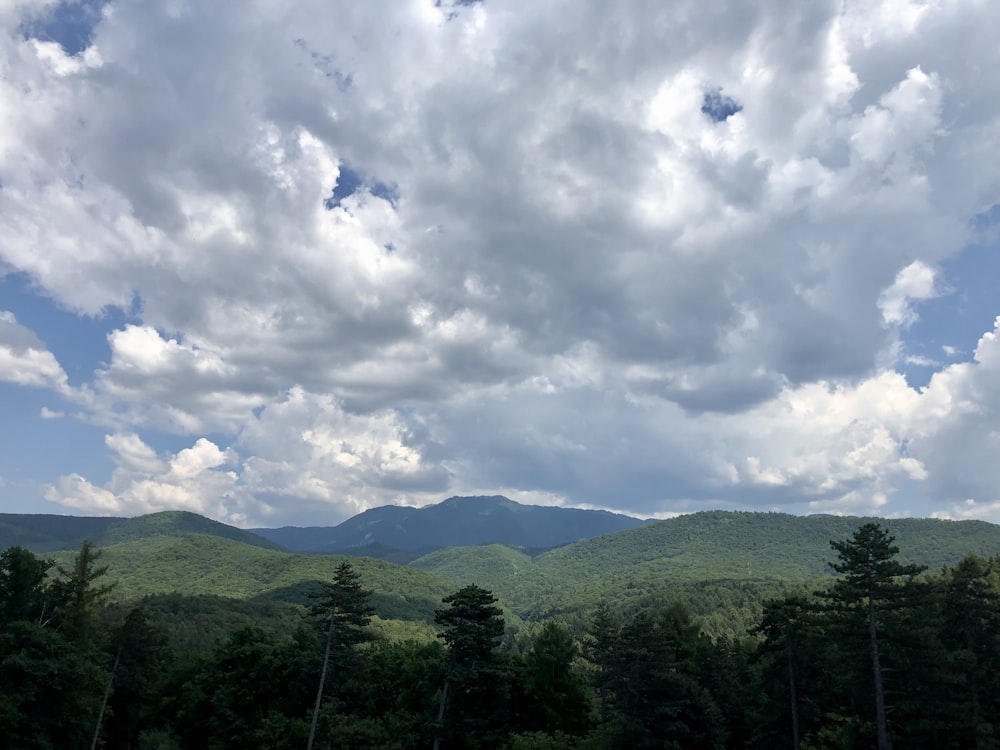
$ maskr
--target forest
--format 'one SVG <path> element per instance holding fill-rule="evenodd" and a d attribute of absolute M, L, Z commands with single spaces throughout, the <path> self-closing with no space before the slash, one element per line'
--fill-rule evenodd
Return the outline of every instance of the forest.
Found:
<path fill-rule="evenodd" d="M 358 560 L 342 560 L 329 578 L 308 592 L 308 605 L 221 630 L 225 636 L 199 638 L 200 625 L 186 631 L 176 623 L 206 623 L 235 617 L 227 601 L 189 597 L 148 597 L 125 604 L 115 597 L 100 550 L 88 542 L 59 564 L 15 545 L 0 554 L 0 746 L 7 748 L 141 748 L 145 750 L 252 748 L 505 748 L 513 750 L 664 748 L 1000 748 L 1000 558 L 974 555 L 932 571 L 906 561 L 887 527 L 869 521 L 843 539 L 829 541 L 831 575 L 809 586 L 782 589 L 760 603 L 754 621 L 725 633 L 707 631 L 683 587 L 672 597 L 601 602 L 578 617 L 541 619 L 512 626 L 492 591 L 470 582 L 440 598 L 427 630 L 386 631 L 375 611 L 379 593 L 365 583 Z"/>

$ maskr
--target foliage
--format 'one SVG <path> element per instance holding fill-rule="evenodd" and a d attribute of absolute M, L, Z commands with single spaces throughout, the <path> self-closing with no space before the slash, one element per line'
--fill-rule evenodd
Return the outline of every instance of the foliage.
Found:
<path fill-rule="evenodd" d="M 443 628 L 439 636 L 448 646 L 448 656 L 445 685 L 443 689 L 442 709 L 446 711 L 442 731 L 447 746 L 462 747 L 493 746 L 498 743 L 497 733 L 506 729 L 507 696 L 502 663 L 495 652 L 505 628 L 501 609 L 495 606 L 496 598 L 492 593 L 475 585 L 469 585 L 444 598 L 443 603 L 448 605 L 435 613 L 435 622 Z"/>

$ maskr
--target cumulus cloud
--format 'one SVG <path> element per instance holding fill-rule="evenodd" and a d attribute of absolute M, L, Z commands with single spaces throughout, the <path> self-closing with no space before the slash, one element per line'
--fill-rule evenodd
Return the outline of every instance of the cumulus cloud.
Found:
<path fill-rule="evenodd" d="M 62 394 L 69 393 L 69 388 L 66 374 L 54 356 L 31 330 L 19 324 L 12 312 L 0 310 L 0 381 L 26 386 L 50 388 Z"/>
<path fill-rule="evenodd" d="M 246 523 L 248 518 L 260 516 L 259 506 L 240 488 L 238 474 L 231 469 L 237 458 L 231 450 L 223 450 L 206 438 L 200 438 L 190 447 L 166 456 L 159 456 L 135 434 L 114 434 L 105 436 L 105 443 L 116 465 L 109 482 L 103 486 L 96 486 L 77 473 L 61 477 L 57 484 L 48 486 L 45 495 L 47 500 L 84 512 L 100 515 L 131 515 L 173 509 L 182 509 L 235 523 Z"/>
<path fill-rule="evenodd" d="M 253 6 L 109 3 L 78 54 L 24 32 L 27 5 L 0 11 L 0 112 L 0 263 L 24 273 L 59 304 L 84 316 L 119 306 L 131 319 L 108 336 L 110 355 L 75 396 L 89 420 L 107 426 L 116 473 L 100 488 L 81 476 L 66 477 L 49 491 L 70 507 L 129 513 L 176 504 L 224 515 L 344 514 L 382 502 L 421 502 L 446 492 L 500 488 L 516 493 L 662 514 L 712 504 L 885 511 L 904 484 L 951 498 L 958 481 L 931 448 L 947 437 L 981 435 L 973 410 L 955 411 L 965 399 L 987 414 L 991 343 L 980 342 L 975 361 L 947 366 L 920 392 L 892 370 L 921 301 L 941 294 L 935 270 L 971 240 L 970 220 L 992 206 L 1000 186 L 995 35 L 1000 9 L 989 3 L 776 4 L 734 8 L 708 5 L 492 2 L 450 6 L 418 0 L 406 4 Z M 0 323 L 0 376 L 14 383 L 66 389 L 63 369 L 38 342 L 13 346 L 13 319 Z M 194 453 L 158 456 L 139 437 L 148 428 L 185 436 Z M 982 503 L 987 481 L 967 489 Z"/>

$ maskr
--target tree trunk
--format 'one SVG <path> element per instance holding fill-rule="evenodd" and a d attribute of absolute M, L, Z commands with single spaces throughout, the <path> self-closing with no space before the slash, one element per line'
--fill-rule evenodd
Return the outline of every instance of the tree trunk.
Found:
<path fill-rule="evenodd" d="M 102 726 L 103 718 L 112 687 L 114 678 L 119 662 L 122 649 L 121 645 L 118 646 L 114 663 L 108 679 L 99 712 L 90 750 L 96 750 Z"/>
<path fill-rule="evenodd" d="M 793 746 L 794 750 L 800 750 L 799 721 L 797 702 L 797 692 L 794 674 L 792 654 L 790 649 L 786 651 L 787 657 L 790 697 L 790 703 L 792 727 Z"/>
<path fill-rule="evenodd" d="M 439 725 L 435 734 L 433 746 L 433 750 L 440 750 L 440 738 L 443 719 L 445 714 L 447 697 L 449 686 L 449 680 L 446 678 L 443 688 L 441 699 L 439 705 L 439 710 L 437 720 Z"/>
<path fill-rule="evenodd" d="M 324 657 L 319 685 L 317 691 L 316 697 L 307 746 L 307 750 L 312 750 L 317 726 L 322 697 L 330 656 L 331 646 L 334 624 L 334 614 L 332 611 L 329 625 Z"/>
<path fill-rule="evenodd" d="M 887 728 L 887 720 L 879 652 L 875 600 L 869 596 L 869 624 L 876 707 L 876 713 L 878 740 L 878 750 L 891 750 L 891 742 Z"/>

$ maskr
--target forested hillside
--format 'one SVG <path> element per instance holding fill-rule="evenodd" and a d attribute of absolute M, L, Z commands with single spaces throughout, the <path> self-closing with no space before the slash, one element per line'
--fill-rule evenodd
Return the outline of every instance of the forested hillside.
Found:
<path fill-rule="evenodd" d="M 885 526 L 856 520 L 850 534 L 827 542 L 826 565 L 837 574 L 761 601 L 760 616 L 736 634 L 711 636 L 690 605 L 691 593 L 712 581 L 665 586 L 656 598 L 595 606 L 575 621 L 513 622 L 490 590 L 474 584 L 457 585 L 380 561 L 338 557 L 295 556 L 201 535 L 155 538 L 97 549 L 87 543 L 56 566 L 18 546 L 0 553 L 0 746 L 11 748 L 130 747 L 152 750 L 254 748 L 318 748 L 503 748 L 511 750 L 622 750 L 646 747 L 736 749 L 905 747 L 931 750 L 994 747 L 1000 722 L 1000 556 L 969 555 L 933 572 L 910 562 Z M 159 567 L 165 572 L 149 579 L 152 590 L 168 591 L 171 571 L 179 584 L 209 591 L 226 584 L 230 596 L 163 594 L 136 599 L 136 581 Z M 386 626 L 387 607 L 427 621 L 401 630 Z M 496 564 L 526 562 L 501 546 L 487 550 Z"/>
<path fill-rule="evenodd" d="M 38 553 L 77 549 L 85 539 L 101 547 L 109 545 L 161 536 L 173 536 L 189 534 L 206 534 L 269 549 L 281 549 L 280 545 L 256 534 L 185 511 L 164 511 L 132 518 L 59 516 L 55 515 L 0 514 L 0 550 L 19 545 Z"/>

